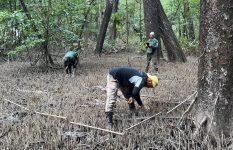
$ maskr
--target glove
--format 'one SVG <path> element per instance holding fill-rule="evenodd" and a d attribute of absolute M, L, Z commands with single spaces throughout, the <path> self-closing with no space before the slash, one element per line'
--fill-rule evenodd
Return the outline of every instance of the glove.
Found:
<path fill-rule="evenodd" d="M 106 120 L 108 124 L 108 128 L 112 128 L 113 126 L 113 112 L 108 112 L 104 113 L 106 114 Z"/>

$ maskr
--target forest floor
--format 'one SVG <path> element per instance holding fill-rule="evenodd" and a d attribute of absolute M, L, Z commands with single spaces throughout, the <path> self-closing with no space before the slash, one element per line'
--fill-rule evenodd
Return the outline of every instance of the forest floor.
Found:
<path fill-rule="evenodd" d="M 72 78 L 68 77 L 64 77 L 64 69 L 47 69 L 43 67 L 33 67 L 28 63 L 18 61 L 0 64 L 1 69 L 0 76 L 1 99 L 0 104 L 1 109 L 0 116 L 0 149 L 101 149 L 173 149 L 177 148 L 184 149 L 191 145 L 186 142 L 181 142 L 182 133 L 171 129 L 187 107 L 188 102 L 183 106 L 174 111 L 168 115 L 164 114 L 160 117 L 148 121 L 130 130 L 124 136 L 118 135 L 110 135 L 106 132 L 87 128 L 71 124 L 67 121 L 62 119 L 34 114 L 23 109 L 6 101 L 9 100 L 35 111 L 68 117 L 71 121 L 85 124 L 101 128 L 106 128 L 104 111 L 106 96 L 105 85 L 106 87 L 106 76 L 109 69 L 115 66 L 129 66 L 144 70 L 146 61 L 145 56 L 125 52 L 123 53 L 114 53 L 100 57 L 92 55 L 87 57 L 81 58 L 81 68 L 79 68 L 76 76 Z M 149 117 L 159 112 L 165 112 L 171 109 L 196 91 L 197 77 L 197 58 L 192 57 L 188 57 L 188 63 L 173 63 L 162 61 L 159 66 L 159 84 L 154 91 L 146 88 L 142 89 L 141 94 L 146 110 L 140 111 L 138 116 L 131 116 L 126 102 L 120 93 L 116 104 L 115 115 L 115 124 L 114 131 L 121 132 L 125 129 L 141 121 L 140 117 Z"/>

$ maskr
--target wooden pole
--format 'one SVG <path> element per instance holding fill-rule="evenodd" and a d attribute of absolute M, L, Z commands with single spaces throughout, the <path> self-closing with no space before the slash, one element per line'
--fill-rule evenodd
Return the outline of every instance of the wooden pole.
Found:
<path fill-rule="evenodd" d="M 127 131 L 145 122 L 161 114 L 161 112 L 160 112 L 156 114 L 138 123 L 124 130 Z"/>
<path fill-rule="evenodd" d="M 31 110 L 23 106 L 12 101 L 8 100 L 4 98 L 3 100 L 15 105 L 28 111 L 33 112 L 40 115 L 51 117 L 62 119 L 67 120 L 67 117 L 54 115 L 46 113 L 39 112 L 35 111 L 31 111 Z M 110 130 L 102 128 L 92 126 L 80 123 L 74 122 L 68 122 L 71 124 L 77 125 L 93 129 L 104 131 L 106 132 L 115 134 L 120 135 L 124 135 L 124 133 L 118 132 L 117 132 Z"/>

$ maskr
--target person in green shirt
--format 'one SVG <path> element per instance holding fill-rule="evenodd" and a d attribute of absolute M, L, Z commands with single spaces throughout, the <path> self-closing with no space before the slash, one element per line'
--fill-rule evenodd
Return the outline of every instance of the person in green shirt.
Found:
<path fill-rule="evenodd" d="M 69 51 L 65 53 L 64 59 L 63 57 L 64 63 L 65 73 L 68 75 L 72 75 L 72 67 L 73 69 L 73 75 L 75 74 L 77 66 L 79 63 L 79 57 L 77 52 L 77 48 L 76 48 L 78 44 L 77 43 L 73 43 L 73 44 Z"/>
<path fill-rule="evenodd" d="M 147 65 L 145 70 L 146 74 L 149 70 L 150 62 L 152 61 L 154 69 L 156 74 L 158 73 L 158 68 L 157 63 L 158 65 L 157 54 L 157 49 L 159 45 L 158 46 L 158 41 L 155 37 L 155 33 L 153 32 L 151 32 L 149 36 L 149 40 L 146 43 L 146 47 L 147 61 Z"/>

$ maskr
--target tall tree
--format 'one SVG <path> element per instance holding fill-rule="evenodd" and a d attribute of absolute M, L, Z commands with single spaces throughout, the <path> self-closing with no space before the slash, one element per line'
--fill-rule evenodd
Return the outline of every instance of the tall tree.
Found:
<path fill-rule="evenodd" d="M 156 36 L 156 38 L 160 40 L 160 36 L 162 37 L 163 41 L 168 53 L 168 57 L 170 61 L 178 61 L 185 62 L 186 60 L 186 58 L 176 37 L 172 29 L 170 22 L 169 22 L 167 17 L 161 4 L 160 0 L 143 0 L 144 8 L 144 17 L 146 34 L 149 35 L 149 32 L 154 31 Z"/>
<path fill-rule="evenodd" d="M 84 30 L 87 25 L 88 21 L 87 23 L 88 17 L 88 16 L 90 13 L 92 6 L 92 5 L 96 5 L 94 4 L 95 0 L 91 0 L 93 1 L 90 1 L 88 7 L 86 8 L 85 6 L 84 11 L 84 19 L 82 24 L 81 29 L 79 36 L 80 40 L 82 37 L 82 33 L 83 35 Z"/>
<path fill-rule="evenodd" d="M 129 32 L 129 13 L 128 4 L 128 0 L 126 0 L 126 42 L 128 46 Z"/>
<path fill-rule="evenodd" d="M 221 134 L 228 136 L 233 133 L 233 25 L 233 0 L 217 0 L 211 1 L 201 0 L 201 7 L 200 30 L 200 43 L 199 47 L 201 56 L 200 57 L 198 72 L 198 94 L 196 102 L 193 108 L 194 122 L 197 128 L 196 129 L 195 136 L 202 129 L 206 134 L 211 135 L 218 139 Z"/>
<path fill-rule="evenodd" d="M 166 15 L 162 6 L 161 2 L 158 0 L 159 22 L 160 29 L 161 35 L 162 38 L 166 49 L 167 49 L 168 55 L 168 57 L 170 61 L 175 61 L 186 62 L 187 60 L 178 41 L 177 37 L 176 37 L 171 25 Z"/>
<path fill-rule="evenodd" d="M 106 33 L 110 19 L 111 17 L 113 5 L 113 0 L 106 0 L 106 7 L 103 20 L 102 21 L 101 28 L 100 26 L 100 31 L 98 36 L 97 41 L 95 52 L 99 54 L 100 56 L 102 51 L 104 41 L 106 34 Z"/>
<path fill-rule="evenodd" d="M 189 0 L 184 0 L 183 2 L 184 6 L 184 10 L 183 15 L 185 22 L 185 26 L 184 26 L 186 34 L 186 35 L 188 38 L 189 39 L 192 41 L 195 39 L 195 35 L 193 22 L 192 18 L 189 4 Z"/>
<path fill-rule="evenodd" d="M 113 13 L 115 14 L 114 19 L 112 25 L 110 38 L 111 40 L 115 40 L 117 36 L 117 19 L 116 14 L 118 10 L 118 8 L 119 0 L 115 0 L 113 6 Z"/>
<path fill-rule="evenodd" d="M 143 0 L 144 12 L 144 18 L 145 26 L 146 36 L 150 36 L 149 35 L 150 32 L 154 32 L 157 39 L 161 38 L 160 37 L 159 28 L 159 20 L 158 16 L 159 18 L 158 11 L 158 4 L 159 0 Z"/>
<path fill-rule="evenodd" d="M 48 48 L 49 32 L 50 14 L 51 4 L 52 6 L 51 1 L 52 0 L 49 0 L 48 3 L 48 7 L 46 17 L 47 17 L 46 20 L 45 31 L 44 36 L 45 40 L 42 44 L 42 45 L 44 52 L 43 51 L 44 55 L 44 59 L 46 64 L 48 64 L 48 62 L 53 65 L 54 63 L 50 53 L 49 52 Z M 29 20 L 31 21 L 31 25 L 34 32 L 39 32 L 39 31 L 36 26 L 33 19 L 30 14 L 24 2 L 24 0 L 19 0 L 22 8 L 28 19 Z M 42 35 L 38 34 L 38 38 L 41 39 L 42 39 Z"/>
<path fill-rule="evenodd" d="M 154 32 L 155 34 L 155 38 L 159 41 L 160 45 L 161 45 L 160 38 L 161 34 L 159 28 L 160 28 L 159 19 L 159 14 L 158 6 L 159 0 L 143 0 L 144 12 L 144 18 L 145 26 L 146 36 L 148 37 L 150 32 Z M 159 47 L 157 51 L 158 61 L 160 57 L 161 46 Z"/>

